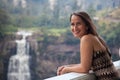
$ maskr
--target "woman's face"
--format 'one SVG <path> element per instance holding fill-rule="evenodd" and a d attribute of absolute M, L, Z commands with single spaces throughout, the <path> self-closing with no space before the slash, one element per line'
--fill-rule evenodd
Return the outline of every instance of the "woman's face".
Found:
<path fill-rule="evenodd" d="M 72 15 L 71 18 L 71 30 L 74 36 L 78 38 L 80 38 L 84 35 L 87 34 L 87 28 L 85 24 L 82 19 L 78 16 L 74 15 Z"/>

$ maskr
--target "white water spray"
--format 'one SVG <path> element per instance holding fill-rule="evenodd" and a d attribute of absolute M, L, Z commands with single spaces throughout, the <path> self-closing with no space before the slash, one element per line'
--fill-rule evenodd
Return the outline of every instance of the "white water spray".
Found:
<path fill-rule="evenodd" d="M 17 46 L 17 54 L 12 56 L 9 61 L 8 74 L 8 80 L 31 80 L 30 72 L 29 65 L 29 51 L 28 53 L 29 49 L 29 43 L 25 41 L 27 40 L 25 38 L 29 35 L 33 35 L 31 33 L 21 32 L 16 33 L 24 36 L 23 37 L 22 40 L 16 40 Z"/>

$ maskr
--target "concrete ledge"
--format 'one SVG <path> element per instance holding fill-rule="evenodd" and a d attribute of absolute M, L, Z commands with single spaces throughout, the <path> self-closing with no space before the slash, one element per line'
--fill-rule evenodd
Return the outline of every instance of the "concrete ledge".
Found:
<path fill-rule="evenodd" d="M 95 80 L 95 77 L 93 73 L 87 74 L 83 74 L 71 72 L 72 73 L 68 73 L 63 75 L 57 76 L 51 78 L 43 79 L 46 80 L 88 80 L 89 77 L 89 80 Z"/>
<path fill-rule="evenodd" d="M 49 78 L 43 80 L 96 80 L 96 78 L 94 74 L 94 73 L 85 74 L 81 73 L 76 73 L 73 72 L 69 73 L 62 75 Z M 119 61 L 115 61 L 114 64 L 120 76 L 120 59 Z"/>
<path fill-rule="evenodd" d="M 119 74 L 120 77 L 120 60 L 117 61 L 115 61 L 114 64 Z"/>

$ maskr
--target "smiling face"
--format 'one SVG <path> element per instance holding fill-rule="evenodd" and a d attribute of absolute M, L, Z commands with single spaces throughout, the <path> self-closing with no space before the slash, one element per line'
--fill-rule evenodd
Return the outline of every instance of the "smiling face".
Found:
<path fill-rule="evenodd" d="M 87 28 L 85 24 L 82 19 L 78 16 L 76 15 L 72 15 L 71 18 L 71 30 L 74 36 L 78 38 L 81 38 L 82 36 L 87 34 Z"/>

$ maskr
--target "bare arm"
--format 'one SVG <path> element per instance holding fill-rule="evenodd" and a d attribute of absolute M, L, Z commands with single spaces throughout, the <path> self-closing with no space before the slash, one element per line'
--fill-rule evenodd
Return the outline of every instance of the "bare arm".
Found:
<path fill-rule="evenodd" d="M 88 73 L 90 69 L 92 60 L 93 48 L 93 44 L 92 44 L 90 36 L 83 36 L 81 40 L 80 48 L 81 58 L 81 63 L 80 64 L 76 64 L 71 66 L 64 66 L 61 70 L 58 75 L 63 74 L 69 72 L 85 73 Z"/>

